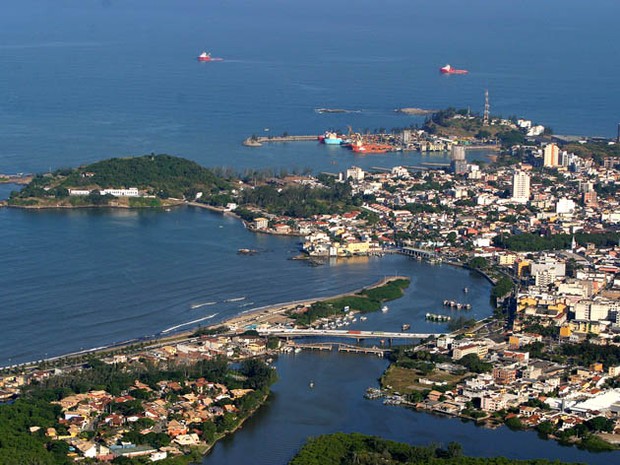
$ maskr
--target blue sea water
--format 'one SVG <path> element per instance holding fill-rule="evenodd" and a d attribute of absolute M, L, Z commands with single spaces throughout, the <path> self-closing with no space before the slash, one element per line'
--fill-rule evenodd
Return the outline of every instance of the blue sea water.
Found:
<path fill-rule="evenodd" d="M 620 6 L 615 0 L 582 1 L 566 0 L 505 2 L 442 0 L 432 2 L 404 0 L 347 2 L 343 0 L 306 2 L 234 0 L 143 0 L 61 1 L 27 0 L 5 4 L 0 19 L 0 172 L 40 171 L 114 156 L 166 152 L 188 157 L 210 166 L 332 168 L 358 161 L 349 154 L 342 157 L 314 144 L 293 144 L 253 149 L 239 143 L 250 134 L 317 133 L 329 128 L 345 129 L 350 124 L 357 130 L 402 127 L 421 120 L 392 113 L 394 108 L 412 106 L 427 108 L 466 107 L 482 112 L 484 89 L 489 89 L 493 114 L 520 115 L 551 126 L 557 133 L 614 135 L 620 117 L 618 85 L 620 44 L 617 22 Z M 437 69 L 447 63 L 471 70 L 468 76 L 441 76 Z M 216 63 L 199 63 L 194 59 L 204 48 L 226 60 Z M 354 114 L 316 114 L 313 109 L 323 107 L 364 110 Z M 386 158 L 380 164 L 391 165 L 394 159 Z"/>
<path fill-rule="evenodd" d="M 396 107 L 470 107 L 473 112 L 482 111 L 485 88 L 489 90 L 493 114 L 522 116 L 552 127 L 556 133 L 614 136 L 620 116 L 619 2 L 563 0 L 504 2 L 488 0 L 388 0 L 384 2 L 249 0 L 25 0 L 4 2 L 0 11 L 0 173 L 40 172 L 116 156 L 167 153 L 188 157 L 206 166 L 342 171 L 353 164 L 364 168 L 447 160 L 446 155 L 392 154 L 361 157 L 344 150 L 308 142 L 244 147 L 241 140 L 252 134 L 318 134 L 329 128 L 361 131 L 421 124 L 422 118 L 395 114 Z M 426 311 L 440 312 L 443 298 L 463 299 L 461 288 L 467 286 L 476 318 L 489 314 L 488 282 L 464 270 L 426 265 L 399 257 L 337 262 L 314 268 L 288 259 L 297 253 L 297 240 L 251 235 L 235 219 L 189 208 L 170 211 L 28 211 L 0 209 L 0 365 L 26 361 L 221 319 L 256 306 L 354 289 L 395 273 L 412 276 L 412 285 L 404 298 L 391 304 L 389 313 L 368 316 L 367 327 L 393 330 L 408 322 L 415 331 L 433 331 L 438 327 L 424 321 Z M 259 429 L 280 424 L 299 390 L 294 384 L 275 388 L 281 402 L 252 432 L 261 447 Z M 333 430 L 332 418 L 324 417 L 312 429 L 297 428 L 284 448 L 264 463 L 285 462 L 299 445 L 305 430 L 314 435 Z M 228 443 L 215 451 L 210 463 L 239 463 L 240 450 Z M 445 426 L 416 417 L 428 431 L 423 440 L 441 440 Z M 441 76 L 437 69 L 447 63 L 471 70 L 467 76 Z M 522 457 L 534 452 L 507 440 L 501 453 Z M 475 441 L 479 434 L 456 426 L 447 437 Z M 194 58 L 205 49 L 224 59 L 221 63 L 200 63 Z M 313 110 L 324 107 L 360 111 L 346 114 L 318 114 Z M 465 449 L 478 455 L 492 455 L 488 447 L 470 445 Z M 243 246 L 261 251 L 250 257 L 235 254 Z M 547 456 L 565 458 L 569 455 L 553 447 Z M 16 187 L 0 185 L 0 199 Z M 332 359 L 337 371 L 347 369 L 347 363 Z M 381 425 L 377 411 L 367 425 Z M 349 431 L 356 424 L 353 417 L 342 428 Z M 405 435 L 391 431 L 390 436 L 405 440 Z"/>

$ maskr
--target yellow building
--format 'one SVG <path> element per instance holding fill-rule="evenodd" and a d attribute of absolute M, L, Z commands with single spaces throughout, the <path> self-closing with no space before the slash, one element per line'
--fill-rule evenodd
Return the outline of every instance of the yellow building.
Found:
<path fill-rule="evenodd" d="M 510 266 L 514 264 L 516 260 L 516 255 L 512 254 L 507 254 L 503 255 L 499 255 L 498 261 L 499 265 Z"/>
<path fill-rule="evenodd" d="M 580 333 L 584 333 L 599 334 L 601 331 L 601 325 L 596 321 L 578 320 L 574 320 L 569 322 L 569 326 L 572 332 Z"/>
<path fill-rule="evenodd" d="M 572 333 L 571 327 L 568 325 L 564 326 L 563 325 L 560 329 L 560 336 L 563 337 L 570 337 Z"/>
<path fill-rule="evenodd" d="M 346 255 L 344 256 L 353 255 L 364 255 L 368 254 L 370 247 L 370 242 L 349 242 L 342 246 L 339 250 L 339 255 Z"/>
<path fill-rule="evenodd" d="M 509 337 L 509 347 L 515 349 L 516 349 L 520 347 L 521 339 L 517 336 L 512 335 L 510 336 Z"/>
<path fill-rule="evenodd" d="M 530 262 L 526 261 L 527 260 L 521 260 L 523 261 L 515 262 L 515 270 L 518 277 L 523 277 L 526 272 L 529 273 L 530 267 Z"/>
<path fill-rule="evenodd" d="M 595 362 L 597 363 L 592 363 L 590 366 L 590 370 L 596 372 L 603 372 L 603 364 L 599 362 Z"/>
<path fill-rule="evenodd" d="M 538 303 L 538 302 L 535 298 L 527 296 L 523 297 L 521 297 L 518 302 L 517 309 L 518 311 L 522 311 L 527 308 L 530 307 L 536 307 Z"/>

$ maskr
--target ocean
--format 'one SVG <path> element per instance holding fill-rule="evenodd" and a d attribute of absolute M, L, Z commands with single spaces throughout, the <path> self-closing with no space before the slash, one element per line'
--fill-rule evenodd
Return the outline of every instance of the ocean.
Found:
<path fill-rule="evenodd" d="M 6 4 L 0 19 L 0 172 L 39 172 L 116 156 L 167 153 L 188 157 L 208 166 L 230 166 L 240 169 L 263 167 L 332 170 L 367 161 L 311 144 L 290 144 L 253 149 L 241 146 L 242 139 L 254 134 L 318 134 L 329 128 L 345 130 L 348 124 L 358 131 L 401 127 L 421 123 L 423 119 L 394 114 L 395 107 L 442 108 L 452 106 L 482 112 L 485 88 L 489 90 L 491 113 L 504 116 L 517 115 L 551 127 L 556 133 L 615 136 L 620 106 L 618 87 L 620 40 L 617 24 L 620 4 L 613 0 L 601 0 L 585 3 L 575 0 L 500 2 L 473 0 L 358 2 L 320 0 L 309 3 L 268 0 L 258 2 L 250 0 L 109 0 L 93 1 L 73 0 L 27 0 Z M 447 63 L 471 71 L 467 76 L 441 76 L 437 69 Z M 224 59 L 221 63 L 198 63 L 195 57 L 204 50 Z M 344 114 L 316 114 L 315 108 L 341 108 L 361 112 Z M 384 166 L 400 162 L 397 157 L 373 157 L 371 162 Z"/>

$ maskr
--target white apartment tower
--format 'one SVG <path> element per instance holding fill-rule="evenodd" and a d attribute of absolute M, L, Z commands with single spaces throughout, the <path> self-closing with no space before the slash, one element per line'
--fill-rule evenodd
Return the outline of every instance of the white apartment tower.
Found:
<path fill-rule="evenodd" d="M 525 203 L 529 200 L 530 194 L 530 178 L 528 174 L 522 171 L 518 171 L 513 174 L 512 193 L 512 200 L 518 202 Z"/>

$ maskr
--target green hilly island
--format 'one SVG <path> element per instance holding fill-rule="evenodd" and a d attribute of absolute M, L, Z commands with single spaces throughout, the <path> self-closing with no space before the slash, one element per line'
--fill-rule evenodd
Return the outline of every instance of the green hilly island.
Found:
<path fill-rule="evenodd" d="M 11 206 L 58 207 L 99 206 L 103 205 L 137 207 L 162 206 L 173 203 L 175 199 L 194 198 L 201 191 L 205 197 L 229 188 L 229 183 L 222 177 L 192 161 L 178 157 L 167 155 L 146 155 L 141 157 L 114 158 L 70 169 L 60 169 L 50 173 L 36 175 L 28 185 L 18 192 L 13 192 L 9 201 Z M 137 188 L 141 197 L 119 198 L 102 192 L 107 189 L 129 189 Z M 75 191 L 88 194 L 74 195 Z"/>

